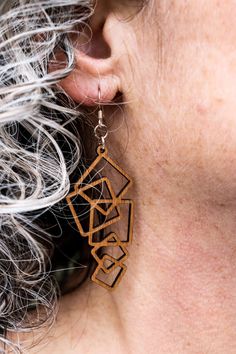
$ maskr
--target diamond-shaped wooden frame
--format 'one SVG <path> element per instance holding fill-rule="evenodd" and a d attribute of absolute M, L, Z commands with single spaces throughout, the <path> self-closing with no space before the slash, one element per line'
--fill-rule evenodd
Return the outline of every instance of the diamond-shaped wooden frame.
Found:
<path fill-rule="evenodd" d="M 90 166 L 79 179 L 74 186 L 74 191 L 73 191 L 67 195 L 66 199 L 81 236 L 88 237 L 88 244 L 94 247 L 91 252 L 98 264 L 91 278 L 96 283 L 110 290 L 114 289 L 119 283 L 125 274 L 127 267 L 123 262 L 127 259 L 128 253 L 126 246 L 131 243 L 133 235 L 133 201 L 129 199 L 122 199 L 132 184 L 132 180 L 130 178 L 112 159 L 108 157 L 108 150 L 99 146 L 97 150 L 98 155 Z M 127 180 L 127 181 L 116 195 L 108 178 L 103 176 L 91 182 L 86 184 L 85 181 L 92 171 L 98 166 L 102 159 L 104 160 L 121 175 Z M 93 242 L 93 235 L 98 232 L 112 226 L 123 218 L 119 206 L 123 204 L 129 204 L 128 215 L 128 224 L 127 239 L 123 242 L 115 232 L 111 231 L 106 238 L 98 242 Z M 73 203 L 73 197 L 79 196 L 82 198 L 90 205 L 89 224 L 89 230 L 85 231 Z M 105 199 L 93 199 L 86 194 L 85 192 L 92 188 L 93 188 L 102 183 L 106 184 L 110 197 Z M 109 247 L 116 247 L 121 249 L 123 253 L 122 257 L 117 259 L 108 254 L 103 254 L 100 258 L 96 252 L 103 247 L 105 249 Z M 99 272 L 102 272 L 108 275 L 117 270 L 119 267 L 119 271 L 115 276 L 111 284 L 109 284 L 99 279 Z M 106 219 L 99 225 L 95 226 L 95 211 L 99 212 L 99 213 L 108 218 L 114 209 L 118 214 L 107 220 Z M 101 206 L 101 204 L 109 204 L 110 206 L 105 211 Z M 110 261 L 112 265 L 108 267 L 105 266 L 105 261 Z M 112 237 L 115 241 L 111 241 Z"/>

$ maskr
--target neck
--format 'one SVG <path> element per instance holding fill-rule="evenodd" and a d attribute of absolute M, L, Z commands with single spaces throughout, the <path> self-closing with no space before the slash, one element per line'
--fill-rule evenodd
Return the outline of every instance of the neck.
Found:
<path fill-rule="evenodd" d="M 141 186 L 136 186 L 136 211 L 134 227 L 134 240 L 129 248 L 130 258 L 126 263 L 128 267 L 127 273 L 116 290 L 111 292 L 90 283 L 81 289 L 65 297 L 62 301 L 57 330 L 63 334 L 65 330 L 70 331 L 66 341 L 77 350 L 88 353 L 101 353 L 113 347 L 116 354 L 143 353 L 143 347 L 147 353 L 155 353 L 158 347 L 161 353 L 177 353 L 208 352 L 211 345 L 211 353 L 233 353 L 232 342 L 235 349 L 236 307 L 235 295 L 236 291 L 236 267 L 235 256 L 236 248 L 234 211 L 229 208 L 207 205 L 181 198 L 169 199 L 159 193 L 153 200 L 152 195 Z M 54 349 L 57 344 L 53 341 L 52 344 Z"/>
<path fill-rule="evenodd" d="M 211 202 L 207 199 L 196 198 L 196 189 L 192 187 L 193 195 L 177 188 L 178 183 L 171 183 L 161 170 L 144 173 L 137 155 L 134 160 L 137 166 L 131 166 L 131 170 L 136 171 L 134 191 L 135 208 L 133 244 L 128 247 L 130 256 L 126 264 L 128 268 L 127 272 L 116 290 L 110 292 L 91 283 L 66 296 L 62 300 L 57 324 L 55 340 L 51 342 L 51 347 L 47 345 L 48 351 L 59 349 L 63 346 L 73 348 L 71 352 L 96 353 L 108 352 L 111 347 L 116 354 L 144 353 L 144 349 L 148 353 L 164 353 L 192 353 L 199 352 L 224 353 L 235 353 L 236 305 L 235 295 L 236 291 L 236 264 L 235 260 L 236 246 L 235 231 L 236 227 L 235 206 Z M 127 164 L 127 155 L 120 165 L 124 168 Z M 144 170 L 148 167 L 147 157 Z M 65 339 L 65 330 L 68 335 Z M 153 161 L 153 155 L 149 158 Z"/>

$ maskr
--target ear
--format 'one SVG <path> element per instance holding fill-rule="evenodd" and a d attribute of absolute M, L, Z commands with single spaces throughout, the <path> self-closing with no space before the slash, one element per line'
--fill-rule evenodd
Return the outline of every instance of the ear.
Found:
<path fill-rule="evenodd" d="M 93 16 L 89 24 L 92 32 L 92 35 L 86 45 L 82 45 L 78 36 L 76 41 L 72 39 L 76 62 L 75 63 L 75 67 L 69 76 L 61 81 L 60 85 L 74 101 L 87 105 L 96 105 L 98 101 L 98 88 L 100 85 L 101 91 L 101 102 L 103 103 L 112 101 L 117 93 L 121 91 L 119 74 L 118 71 L 118 57 L 115 48 L 118 44 L 114 42 L 118 38 L 117 31 L 114 37 L 114 30 L 118 21 L 106 5 L 106 9 L 103 5 L 97 5 Z"/>

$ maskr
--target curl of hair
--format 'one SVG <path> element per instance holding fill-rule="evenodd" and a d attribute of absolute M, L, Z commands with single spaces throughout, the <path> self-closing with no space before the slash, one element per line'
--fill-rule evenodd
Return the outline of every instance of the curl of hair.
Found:
<path fill-rule="evenodd" d="M 0 7 L 0 234 L 0 341 L 3 353 L 8 352 L 21 353 L 24 345 L 8 338 L 7 334 L 25 332 L 48 327 L 53 324 L 55 311 L 57 307 L 57 284 L 50 272 L 51 235 L 36 222 L 37 218 L 45 209 L 53 207 L 65 197 L 70 187 L 70 176 L 74 171 L 80 160 L 81 150 L 79 137 L 66 127 L 80 116 L 77 107 L 68 98 L 66 103 L 58 99 L 61 92 L 56 84 L 70 73 L 74 65 L 74 54 L 69 34 L 82 26 L 91 14 L 91 2 L 87 0 L 1 0 Z M 60 48 L 65 54 L 67 59 L 62 68 L 48 73 L 48 64 L 53 55 L 55 48 Z M 37 315 L 31 316 L 30 307 Z"/>

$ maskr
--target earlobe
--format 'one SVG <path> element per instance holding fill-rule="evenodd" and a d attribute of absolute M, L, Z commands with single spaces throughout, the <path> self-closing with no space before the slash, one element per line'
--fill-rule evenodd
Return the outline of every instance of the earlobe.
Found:
<path fill-rule="evenodd" d="M 101 91 L 101 103 L 111 102 L 121 90 L 120 78 L 118 73 L 117 56 L 114 50 L 117 40 L 117 38 L 114 44 L 114 36 L 111 36 L 111 32 L 114 33 L 114 29 L 117 21 L 109 9 L 109 5 L 104 8 L 103 2 L 99 2 L 99 6 L 96 7 L 93 17 L 91 18 L 90 25 L 93 36 L 89 41 L 89 48 L 83 45 L 80 45 L 78 35 L 76 40 L 72 41 L 75 54 L 75 67 L 69 76 L 61 81 L 60 85 L 74 101 L 87 105 L 96 105 L 98 100 L 98 88 L 100 85 Z"/>
<path fill-rule="evenodd" d="M 95 58 L 84 53 L 75 48 L 76 63 L 75 68 L 69 76 L 61 81 L 60 85 L 73 100 L 89 106 L 96 105 L 98 100 L 98 90 L 99 84 L 101 89 L 101 102 L 105 103 L 107 102 L 111 102 L 120 90 L 120 81 L 118 76 L 114 72 L 114 68 L 116 65 L 111 57 L 103 59 Z"/>

